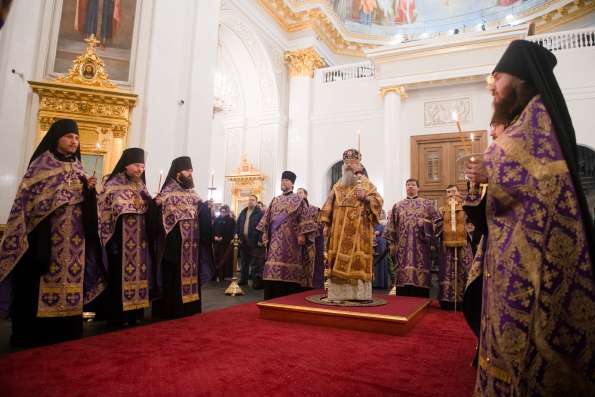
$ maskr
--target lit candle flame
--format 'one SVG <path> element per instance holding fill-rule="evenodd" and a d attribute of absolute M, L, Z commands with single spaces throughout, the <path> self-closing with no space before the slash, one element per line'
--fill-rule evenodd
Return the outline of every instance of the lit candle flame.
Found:
<path fill-rule="evenodd" d="M 458 123 L 459 119 L 459 115 L 457 111 L 453 111 L 451 114 L 451 116 L 453 121 L 457 121 Z"/>

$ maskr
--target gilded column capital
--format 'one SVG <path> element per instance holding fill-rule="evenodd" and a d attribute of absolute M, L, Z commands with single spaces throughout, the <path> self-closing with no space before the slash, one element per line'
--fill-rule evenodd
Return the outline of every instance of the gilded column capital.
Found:
<path fill-rule="evenodd" d="M 306 76 L 313 77 L 314 71 L 321 67 L 326 66 L 326 63 L 314 48 L 310 47 L 310 48 L 292 51 L 287 51 L 284 56 L 285 61 L 287 65 L 290 77 L 301 76 Z"/>
<path fill-rule="evenodd" d="M 406 91 L 405 86 L 390 86 L 386 87 L 382 87 L 380 90 L 380 94 L 383 98 L 389 93 L 395 93 L 399 95 L 400 95 L 401 99 L 406 99 L 408 95 Z"/>

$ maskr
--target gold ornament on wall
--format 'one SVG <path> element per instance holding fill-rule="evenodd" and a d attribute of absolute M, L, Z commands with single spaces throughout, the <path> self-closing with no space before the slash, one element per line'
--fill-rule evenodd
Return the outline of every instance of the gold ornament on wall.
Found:
<path fill-rule="evenodd" d="M 75 59 L 69 73 L 54 80 L 36 81 L 29 81 L 31 88 L 39 97 L 38 125 L 35 145 L 39 142 L 54 121 L 61 119 L 74 119 L 79 127 L 81 153 L 83 154 L 83 162 L 88 173 L 92 174 L 95 168 L 100 176 L 110 172 L 126 146 L 127 136 L 131 118 L 131 112 L 137 100 L 137 94 L 119 89 L 109 78 L 103 62 L 95 50 L 99 42 L 92 34 L 86 41 L 87 47 L 84 53 Z M 101 165 L 97 168 L 98 159 Z"/>
<path fill-rule="evenodd" d="M 72 67 L 67 74 L 57 79 L 57 81 L 67 83 L 93 86 L 94 87 L 109 88 L 113 89 L 118 88 L 108 79 L 108 75 L 105 69 L 105 64 L 96 53 L 96 47 L 100 42 L 96 39 L 94 34 L 83 40 L 87 43 L 86 52 L 76 58 Z"/>
<path fill-rule="evenodd" d="M 232 184 L 231 193 L 232 197 L 231 202 L 231 209 L 237 217 L 240 211 L 246 206 L 250 195 L 254 195 L 260 200 L 262 200 L 263 187 L 263 183 L 265 176 L 250 163 L 244 154 L 241 163 L 234 174 L 225 177 Z"/>
<path fill-rule="evenodd" d="M 291 77 L 298 76 L 306 76 L 313 77 L 314 71 L 319 68 L 326 66 L 326 63 L 314 48 L 310 47 L 310 48 L 286 52 L 284 57 L 288 68 L 289 74 Z"/>

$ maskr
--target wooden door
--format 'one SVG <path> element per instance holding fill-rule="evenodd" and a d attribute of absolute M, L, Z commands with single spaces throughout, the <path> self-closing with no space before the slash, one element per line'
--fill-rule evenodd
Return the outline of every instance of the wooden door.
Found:
<path fill-rule="evenodd" d="M 419 180 L 420 186 L 419 196 L 437 201 L 438 208 L 444 204 L 446 187 L 451 184 L 456 184 L 461 192 L 466 191 L 466 183 L 464 177 L 464 164 L 456 160 L 470 153 L 483 152 L 487 146 L 487 131 L 470 131 L 461 133 L 453 133 L 412 136 L 411 141 L 412 158 L 411 168 L 413 177 Z M 473 135 L 473 141 L 470 140 Z"/>

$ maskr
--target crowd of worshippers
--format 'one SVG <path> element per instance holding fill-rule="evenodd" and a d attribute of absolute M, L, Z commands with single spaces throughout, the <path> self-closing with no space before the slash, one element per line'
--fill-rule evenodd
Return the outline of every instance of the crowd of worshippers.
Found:
<path fill-rule="evenodd" d="M 98 188 L 95 176 L 87 176 L 82 168 L 77 122 L 65 119 L 54 122 L 33 154 L 12 208 L 0 258 L 4 303 L 12 321 L 12 344 L 28 345 L 78 337 L 82 331 L 82 310 L 95 312 L 97 321 L 105 321 L 112 326 L 135 324 L 144 318 L 145 310 L 151 306 L 151 315 L 158 318 L 174 318 L 199 313 L 201 309 L 201 282 L 229 280 L 233 275 L 233 238 L 238 235 L 240 252 L 240 284 L 263 290 L 266 300 L 311 288 L 322 288 L 324 283 L 325 216 L 329 224 L 329 205 L 324 212 L 309 203 L 306 188 L 293 189 L 297 176 L 289 170 L 281 175 L 282 195 L 274 198 L 268 208 L 252 194 L 237 218 L 227 205 L 222 205 L 216 218 L 211 201 L 203 201 L 194 190 L 192 161 L 189 157 L 180 157 L 173 160 L 165 181 L 154 198 L 146 188 L 144 151 L 139 148 L 126 148 L 113 170 Z M 358 231 L 366 240 L 367 232 L 375 239 L 366 255 L 373 259 L 374 274 L 364 276 L 374 287 L 387 289 L 396 284 L 399 294 L 429 296 L 431 260 L 430 247 L 436 236 L 424 235 L 428 218 L 436 226 L 440 216 L 434 209 L 433 202 L 417 197 L 417 181 L 411 180 L 406 183 L 408 196 L 391 210 L 388 231 L 383 233 L 386 221 L 380 196 L 375 192 L 375 208 L 380 210 L 369 231 Z M 345 175 L 338 184 L 350 185 L 353 171 L 360 171 L 361 153 L 352 148 L 343 155 L 346 164 Z M 441 301 L 453 301 L 452 271 L 447 267 L 441 274 Z M 461 251 L 461 278 L 468 267 L 470 253 L 469 249 Z M 465 280 L 460 279 L 458 298 L 460 302 Z M 362 176 L 358 173 L 356 185 L 360 186 Z"/>
<path fill-rule="evenodd" d="M 127 148 L 99 190 L 95 176 L 86 176 L 81 163 L 77 122 L 71 120 L 55 121 L 36 149 L 18 189 L 0 251 L 0 301 L 12 320 L 12 343 L 19 346 L 60 341 L 82 336 L 82 309 L 96 312 L 96 318 L 114 326 L 138 323 L 149 306 L 154 317 L 175 318 L 201 312 L 201 284 L 212 279 L 224 280 L 233 274 L 231 242 L 235 234 L 239 236 L 241 261 L 240 284 L 263 290 L 266 300 L 323 286 L 330 303 L 371 300 L 373 287 L 387 289 L 394 286 L 398 295 L 428 297 L 432 286 L 432 263 L 438 270 L 438 299 L 445 310 L 462 301 L 466 319 L 477 337 L 477 395 L 595 395 L 595 302 L 592 222 L 578 174 L 575 134 L 565 101 L 553 73 L 556 57 L 538 44 L 520 40 L 512 42 L 495 68 L 490 90 L 493 97 L 493 141 L 482 155 L 469 160 L 466 171 L 470 187 L 461 193 L 453 184 L 446 189 L 446 205 L 436 209 L 434 201 L 418 197 L 419 183 L 413 178 L 406 182 L 406 197 L 393 205 L 385 217 L 382 197 L 363 171 L 361 153 L 355 149 L 344 150 L 342 172 L 321 209 L 309 204 L 306 189 L 294 190 L 297 175 L 287 170 L 281 176 L 281 195 L 274 197 L 266 209 L 253 195 L 236 219 L 225 205 L 214 220 L 212 206 L 195 193 L 190 157 L 173 159 L 167 178 L 154 198 L 146 188 L 143 149 Z"/>

